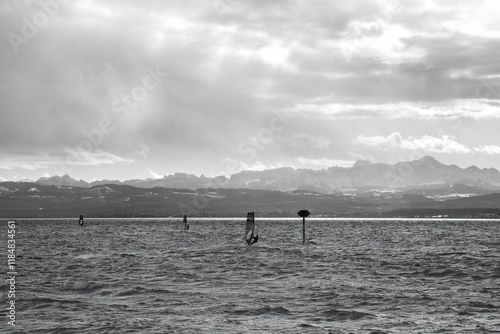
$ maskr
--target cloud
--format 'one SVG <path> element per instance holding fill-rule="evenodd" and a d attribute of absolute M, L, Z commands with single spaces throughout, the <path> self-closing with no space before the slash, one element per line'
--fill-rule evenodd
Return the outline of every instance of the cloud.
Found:
<path fill-rule="evenodd" d="M 475 152 L 484 153 L 491 155 L 493 155 L 500 154 L 500 146 L 492 145 L 485 145 L 487 146 L 482 146 L 474 148 L 474 150 Z"/>
<path fill-rule="evenodd" d="M 425 120 L 456 119 L 460 118 L 464 119 L 481 120 L 493 120 L 500 119 L 500 101 L 481 99 L 456 99 L 433 104 L 413 103 L 381 104 L 350 104 L 328 103 L 300 103 L 289 109 L 289 112 L 293 114 L 322 119 L 363 119 L 377 118 L 414 120 Z"/>
<path fill-rule="evenodd" d="M 426 135 L 422 137 L 409 137 L 405 139 L 400 133 L 396 132 L 386 137 L 380 136 L 375 136 L 369 137 L 361 135 L 351 142 L 356 146 L 367 147 L 378 150 L 386 151 L 407 150 L 420 151 L 434 153 L 457 154 L 485 153 L 490 155 L 495 154 L 500 154 L 500 146 L 490 145 L 475 147 L 470 147 L 454 140 L 451 136 L 443 135 L 441 137 L 437 137 Z"/>
<path fill-rule="evenodd" d="M 307 158 L 301 156 L 294 159 L 299 163 L 305 165 L 310 168 L 313 167 L 321 167 L 326 168 L 334 166 L 345 167 L 350 167 L 356 162 L 351 160 L 328 159 L 323 158 L 319 159 L 315 159 Z"/>
<path fill-rule="evenodd" d="M 73 168 L 79 166 L 94 166 L 111 165 L 121 163 L 133 163 L 134 160 L 123 158 L 101 150 L 97 150 L 92 152 L 77 149 L 65 148 L 59 151 L 41 155 L 39 154 L 5 154 L 0 157 L 0 169 L 9 170 L 14 170 L 18 169 L 25 170 L 35 170 L 51 168 L 60 168 L 63 166 L 67 168 Z"/>
<path fill-rule="evenodd" d="M 286 138 L 284 137 L 280 137 L 279 140 L 282 144 L 288 145 L 294 148 L 322 149 L 326 149 L 332 145 L 332 140 L 323 136 L 315 136 L 307 134 L 299 134 L 293 133 L 290 137 Z"/>
<path fill-rule="evenodd" d="M 16 169 L 37 171 L 45 167 L 64 164 L 68 152 L 58 152 L 60 147 L 76 148 L 107 121 L 114 129 L 103 136 L 90 155 L 69 154 L 76 159 L 69 165 L 82 167 L 79 174 L 86 179 L 100 178 L 104 168 L 86 168 L 124 163 L 128 167 L 114 170 L 123 179 L 137 177 L 150 170 L 179 171 L 209 175 L 225 169 L 225 157 L 239 157 L 238 147 L 268 125 L 276 110 L 291 116 L 289 123 L 270 144 L 242 167 L 259 168 L 295 164 L 297 156 L 308 157 L 311 166 L 335 157 L 348 161 L 351 141 L 358 137 L 358 147 L 381 151 L 362 137 L 369 125 L 371 133 L 409 133 L 416 126 L 420 132 L 435 126 L 430 123 L 461 119 L 462 141 L 471 143 L 478 132 L 484 135 L 484 146 L 470 147 L 460 144 L 456 137 L 414 138 L 401 136 L 401 142 L 386 142 L 386 147 L 429 147 L 436 152 L 480 152 L 493 156 L 496 152 L 495 140 L 498 131 L 490 124 L 500 118 L 500 64 L 497 55 L 500 45 L 497 5 L 492 1 L 395 1 L 383 0 L 342 2 L 326 1 L 275 1 L 271 2 L 219 0 L 207 1 L 126 1 L 110 0 L 105 2 L 89 1 L 72 1 L 60 6 L 53 17 L 15 50 L 7 37 L 0 40 L 0 106 L 3 120 L 0 124 L 0 163 L 13 177 Z M 22 35 L 26 20 L 32 22 L 35 14 L 44 12 L 47 1 L 8 1 L 0 4 L 0 32 Z M 169 75 L 143 96 L 139 87 L 144 86 L 150 68 L 158 68 Z M 134 91 L 140 101 L 132 100 L 125 118 L 123 108 Z M 372 152 L 361 152 L 362 156 L 372 157 Z"/>
<path fill-rule="evenodd" d="M 86 166 L 91 166 L 110 165 L 120 163 L 134 163 L 134 160 L 130 159 L 123 158 L 115 155 L 111 153 L 100 150 L 96 150 L 92 152 L 87 151 L 78 149 L 76 150 L 67 148 L 65 150 L 67 154 L 65 163 L 70 165 L 81 166 L 88 165 Z"/>
<path fill-rule="evenodd" d="M 152 177 L 156 179 L 160 179 L 163 178 L 164 175 L 161 175 L 154 172 L 150 170 L 148 171 L 150 175 L 151 174 Z"/>

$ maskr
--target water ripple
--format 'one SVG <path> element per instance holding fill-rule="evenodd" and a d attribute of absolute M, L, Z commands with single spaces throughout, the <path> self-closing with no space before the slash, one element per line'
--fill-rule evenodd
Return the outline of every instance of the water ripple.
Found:
<path fill-rule="evenodd" d="M 19 332 L 42 333 L 383 333 L 500 333 L 500 226 L 498 221 L 341 221 L 315 220 L 308 223 L 307 242 L 302 244 L 301 220 L 258 220 L 259 242 L 249 247 L 242 241 L 244 220 L 190 220 L 190 231 L 183 231 L 180 219 L 153 220 L 87 219 L 84 229 L 70 220 L 18 221 L 16 239 L 19 269 L 16 298 Z M 6 288 L 1 287 L 5 305 Z"/>

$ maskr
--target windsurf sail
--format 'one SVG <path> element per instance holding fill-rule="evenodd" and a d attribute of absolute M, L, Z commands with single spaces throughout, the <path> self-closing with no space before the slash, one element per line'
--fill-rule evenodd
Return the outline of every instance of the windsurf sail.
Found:
<path fill-rule="evenodd" d="M 187 230 L 189 229 L 189 225 L 187 220 L 187 216 L 185 215 L 184 214 L 183 221 L 185 225 L 184 224 L 184 229 Z"/>
<path fill-rule="evenodd" d="M 247 215 L 246 225 L 245 236 L 245 241 L 246 241 L 249 246 L 252 240 L 255 226 L 254 216 L 254 212 L 249 212 Z"/>

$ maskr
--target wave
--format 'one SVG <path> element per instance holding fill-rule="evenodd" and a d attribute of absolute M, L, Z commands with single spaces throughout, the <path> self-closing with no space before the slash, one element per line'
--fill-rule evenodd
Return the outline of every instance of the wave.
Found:
<path fill-rule="evenodd" d="M 264 315 L 292 315 L 293 313 L 289 310 L 285 308 L 280 306 L 276 307 L 272 307 L 268 306 L 269 307 L 263 307 L 251 309 L 237 310 L 233 311 L 234 314 L 239 315 L 255 316 Z"/>
<path fill-rule="evenodd" d="M 351 310 L 344 310 L 330 309 L 332 310 L 327 310 L 322 313 L 322 316 L 326 318 L 327 321 L 353 320 L 357 320 L 368 317 L 371 318 L 375 316 L 369 313 Z"/>
<path fill-rule="evenodd" d="M 24 298 L 19 300 L 26 304 L 30 308 L 36 309 L 57 308 L 62 306 L 60 305 L 85 305 L 85 302 L 80 300 L 70 299 L 63 297 L 59 298 L 49 297 L 37 297 L 33 298 Z"/>
<path fill-rule="evenodd" d="M 470 307 L 476 308 L 487 309 L 500 309 L 500 305 L 494 305 L 489 303 L 479 302 L 469 302 L 467 305 Z"/>
<path fill-rule="evenodd" d="M 75 257 L 77 259 L 89 259 L 100 256 L 100 254 L 91 253 L 87 253 L 85 254 L 81 254 Z"/>
<path fill-rule="evenodd" d="M 121 297 L 125 297 L 143 294 L 148 290 L 144 288 L 139 286 L 137 286 L 133 287 L 133 288 L 122 291 L 121 291 L 114 293 L 114 296 Z"/>
<path fill-rule="evenodd" d="M 421 272 L 417 271 L 411 274 L 414 275 L 422 275 L 426 277 L 439 278 L 453 277 L 458 278 L 468 276 L 468 274 L 464 272 L 451 269 L 447 268 L 442 268 L 440 269 L 425 269 L 425 270 Z"/>
<path fill-rule="evenodd" d="M 490 223 L 482 225 L 481 243 L 470 241 L 478 235 L 469 233 L 463 224 L 435 223 L 416 223 L 395 225 L 391 223 L 325 224 L 315 236 L 316 244 L 296 238 L 283 238 L 284 224 L 273 223 L 258 225 L 263 241 L 249 247 L 243 241 L 244 222 L 233 223 L 217 222 L 200 224 L 188 232 L 168 233 L 169 224 L 124 224 L 119 220 L 110 220 L 94 227 L 95 233 L 71 233 L 75 228 L 67 224 L 27 222 L 17 238 L 23 259 L 20 264 L 16 308 L 19 302 L 19 325 L 29 329 L 30 333 L 236 333 L 289 333 L 293 332 L 336 333 L 427 333 L 431 332 L 464 333 L 472 329 L 491 334 L 498 325 L 498 280 L 500 276 L 499 255 L 494 245 L 500 240 L 500 228 Z M 434 242 L 428 238 L 446 230 L 447 238 Z M 381 248 L 380 241 L 382 237 L 396 241 Z M 8 287 L 4 284 L 0 288 L 5 298 Z M 194 232 L 196 228 L 203 232 L 199 237 Z"/>
<path fill-rule="evenodd" d="M 67 289 L 68 290 L 79 293 L 84 294 L 88 294 L 93 293 L 106 287 L 107 285 L 91 281 L 76 281 L 68 286 Z"/>

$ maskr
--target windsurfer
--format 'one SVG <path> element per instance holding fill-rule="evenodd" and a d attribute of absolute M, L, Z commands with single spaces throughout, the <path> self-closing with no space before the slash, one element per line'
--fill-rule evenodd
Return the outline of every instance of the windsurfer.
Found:
<path fill-rule="evenodd" d="M 258 242 L 258 237 L 259 239 L 258 235 L 254 235 L 249 244 L 251 245 L 252 244 Z"/>

